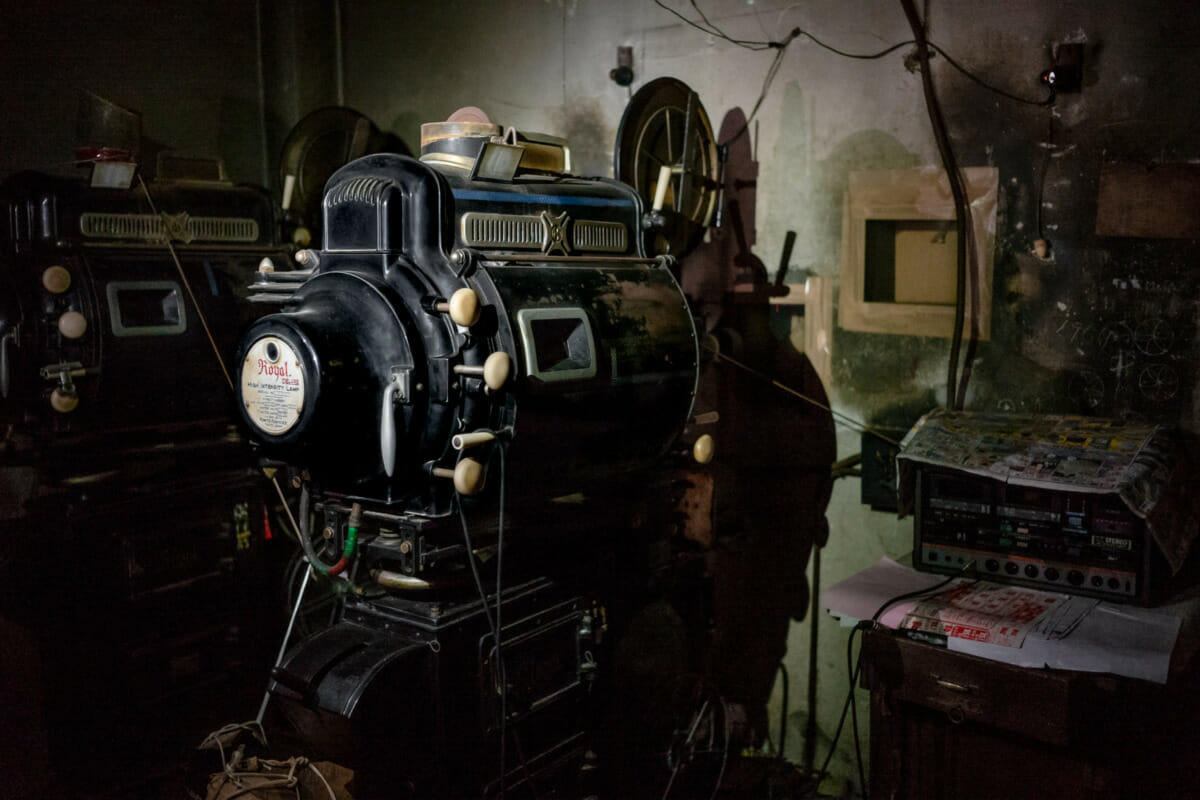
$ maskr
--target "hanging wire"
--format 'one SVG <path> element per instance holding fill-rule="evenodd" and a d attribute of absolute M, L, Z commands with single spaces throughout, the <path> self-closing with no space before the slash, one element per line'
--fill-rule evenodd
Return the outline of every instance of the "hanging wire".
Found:
<path fill-rule="evenodd" d="M 829 405 L 820 402 L 789 386 L 729 356 L 722 353 L 708 345 L 702 346 L 718 359 L 726 362 L 820 409 L 827 411 L 842 423 L 860 432 L 869 433 L 892 445 L 899 446 L 900 443 L 888 435 L 857 420 L 833 409 Z"/>
<path fill-rule="evenodd" d="M 231 391 L 235 390 L 234 384 L 218 347 L 208 325 L 206 318 L 198 302 L 185 273 L 180 260 L 170 238 L 170 233 L 165 233 L 164 240 L 185 289 L 196 311 L 201 324 L 219 364 L 223 374 Z M 153 214 L 159 216 L 146 182 L 139 172 L 137 177 L 142 190 Z"/>
<path fill-rule="evenodd" d="M 659 0 L 655 0 L 656 4 L 689 26 L 721 40 L 747 50 L 758 51 L 777 48 L 782 50 L 794 39 L 803 36 L 827 51 L 841 57 L 857 60 L 876 60 L 905 47 L 916 45 L 916 39 L 902 41 L 875 52 L 857 53 L 847 51 L 829 44 L 808 31 L 798 27 L 793 27 L 784 40 L 758 40 L 738 39 L 729 35 L 708 19 L 695 0 L 690 0 L 690 4 L 700 17 L 703 24 L 689 18 Z M 1044 98 L 1037 99 L 1024 97 L 1000 88 L 980 77 L 953 58 L 945 49 L 933 42 L 927 41 L 928 48 L 944 58 L 947 64 L 980 87 L 1016 103 L 1034 106 L 1049 106 L 1054 104 L 1057 95 L 1052 91 Z"/>

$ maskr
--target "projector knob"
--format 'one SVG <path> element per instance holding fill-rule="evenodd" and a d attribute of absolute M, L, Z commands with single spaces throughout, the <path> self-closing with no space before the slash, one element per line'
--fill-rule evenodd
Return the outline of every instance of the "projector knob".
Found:
<path fill-rule="evenodd" d="M 53 409 L 60 413 L 68 413 L 74 410 L 78 405 L 79 399 L 77 394 L 70 392 L 66 392 L 59 388 L 55 388 L 51 394 L 50 399 L 50 403 Z"/>
<path fill-rule="evenodd" d="M 463 458 L 456 465 L 454 469 L 440 468 L 434 468 L 431 473 L 436 477 L 451 478 L 458 493 L 465 496 L 472 496 L 479 493 L 483 487 L 484 475 L 483 464 L 471 458 Z"/>
<path fill-rule="evenodd" d="M 77 311 L 67 311 L 61 315 L 58 321 L 58 329 L 63 336 L 69 339 L 77 339 L 83 336 L 87 329 L 87 321 L 83 314 Z"/>
<path fill-rule="evenodd" d="M 479 298 L 473 289 L 467 288 L 461 288 L 454 292 L 449 301 L 436 304 L 435 309 L 440 312 L 448 313 L 452 321 L 459 325 L 466 327 L 471 327 L 479 321 L 481 310 Z"/>
<path fill-rule="evenodd" d="M 451 438 L 451 444 L 454 449 L 459 451 L 491 442 L 496 438 L 494 433 L 490 431 L 477 431 L 467 433 L 457 434 Z"/>
<path fill-rule="evenodd" d="M 453 369 L 455 374 L 478 377 L 482 378 L 489 391 L 498 391 L 506 384 L 511 372 L 511 358 L 505 351 L 496 351 L 489 355 L 482 367 L 463 365 L 455 365 Z"/>
<path fill-rule="evenodd" d="M 69 271 L 65 268 L 58 265 L 48 267 L 43 273 L 41 278 L 43 286 L 46 290 L 54 294 L 62 294 L 68 290 L 71 284 L 71 276 Z"/>

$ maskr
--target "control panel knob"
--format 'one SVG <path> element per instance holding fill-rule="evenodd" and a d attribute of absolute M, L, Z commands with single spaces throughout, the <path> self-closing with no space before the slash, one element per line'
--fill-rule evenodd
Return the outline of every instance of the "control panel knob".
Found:
<path fill-rule="evenodd" d="M 458 493 L 465 496 L 473 496 L 482 490 L 485 476 L 483 466 L 479 461 L 471 458 L 461 458 L 453 469 L 437 467 L 432 470 L 434 477 L 451 478 Z"/>
<path fill-rule="evenodd" d="M 71 276 L 69 271 L 65 268 L 58 265 L 54 265 L 45 269 L 41 278 L 43 286 L 46 290 L 54 294 L 61 294 L 65 292 L 70 288 L 71 282 Z"/>
<path fill-rule="evenodd" d="M 511 357 L 505 351 L 496 351 L 489 355 L 485 361 L 483 366 L 455 365 L 453 369 L 455 374 L 478 377 L 482 378 L 489 391 L 499 391 L 507 382 L 511 373 Z"/>
<path fill-rule="evenodd" d="M 494 433 L 490 431 L 474 431 L 476 432 L 463 433 L 454 435 L 451 440 L 451 444 L 453 448 L 460 451 L 469 448 L 481 445 L 493 441 L 496 437 Z"/>
<path fill-rule="evenodd" d="M 85 333 L 87 329 L 87 321 L 83 314 L 77 311 L 67 311 L 61 315 L 58 321 L 58 329 L 63 336 L 69 339 L 77 339 L 82 337 Z"/>
<path fill-rule="evenodd" d="M 1084 580 L 1084 576 L 1082 572 L 1078 570 L 1072 570 L 1068 572 L 1067 579 L 1069 583 L 1075 586 L 1079 586 L 1083 584 Z"/>
<path fill-rule="evenodd" d="M 65 391 L 60 388 L 55 388 L 51 394 L 50 399 L 50 403 L 53 409 L 60 413 L 68 413 L 74 410 L 78 406 L 79 398 L 77 394 Z"/>
<path fill-rule="evenodd" d="M 452 321 L 461 326 L 470 327 L 478 323 L 481 313 L 481 306 L 478 295 L 473 289 L 464 287 L 454 292 L 449 301 L 436 304 L 436 310 L 444 313 L 448 313 Z"/>

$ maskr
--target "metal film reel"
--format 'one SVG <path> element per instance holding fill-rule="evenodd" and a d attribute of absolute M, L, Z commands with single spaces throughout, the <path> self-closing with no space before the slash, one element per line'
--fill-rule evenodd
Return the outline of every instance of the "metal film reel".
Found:
<path fill-rule="evenodd" d="M 680 259 L 697 246 L 713 216 L 719 192 L 717 145 L 709 118 L 695 92 L 676 78 L 663 77 L 650 82 L 637 91 L 625 110 L 618 133 L 615 155 L 615 177 L 633 187 L 642 198 L 647 211 L 651 210 L 656 197 L 662 198 L 661 223 L 647 234 L 647 251 L 656 254 L 670 254 Z"/>

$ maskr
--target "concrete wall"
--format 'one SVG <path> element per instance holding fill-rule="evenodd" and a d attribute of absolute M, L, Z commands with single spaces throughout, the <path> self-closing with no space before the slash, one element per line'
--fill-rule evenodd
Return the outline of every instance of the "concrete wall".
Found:
<path fill-rule="evenodd" d="M 694 29 L 649 0 L 443 0 L 317 0 L 144 4 L 6 2 L 0 56 L 5 113 L 0 120 L 0 175 L 27 168 L 58 168 L 71 157 L 77 86 L 143 112 L 143 138 L 160 148 L 224 156 L 234 179 L 274 184 L 279 145 L 296 119 L 338 99 L 337 29 L 342 30 L 344 101 L 418 148 L 420 122 L 440 120 L 462 105 L 479 105 L 498 122 L 569 137 L 580 174 L 608 174 L 617 128 L 630 93 L 607 77 L 621 44 L 634 47 L 635 88 L 664 74 L 684 79 L 698 92 L 716 126 L 734 108 L 751 111 L 775 51 L 752 52 Z M 1020 104 L 991 93 L 934 59 L 933 72 L 961 165 L 996 165 L 1001 175 L 992 338 L 979 349 L 968 407 L 1148 416 L 1196 427 L 1200 412 L 1196 380 L 1196 242 L 1095 236 L 1097 176 L 1106 161 L 1148 164 L 1200 161 L 1197 35 L 1200 10 L 1167 0 L 1131 4 L 1114 0 L 982 2 L 935 0 L 930 3 L 930 38 L 989 83 L 1031 100 L 1045 96 L 1036 78 L 1048 65 L 1051 41 L 1085 43 L 1085 87 L 1049 108 Z M 786 229 L 799 232 L 790 278 L 809 273 L 839 279 L 843 195 L 849 171 L 940 164 L 908 46 L 875 61 L 840 58 L 802 35 L 790 45 L 752 126 L 759 172 L 755 253 L 768 265 L 777 264 Z M 837 411 L 868 422 L 908 424 L 917 413 L 945 402 L 946 339 L 856 333 L 834 328 L 830 393 Z M 709 19 L 736 39 L 780 40 L 795 26 L 846 52 L 871 53 L 912 37 L 898 2 L 878 0 L 697 0 Z M 864 509 L 856 479 L 839 480 L 828 514 L 832 530 L 821 581 L 826 586 L 886 556 L 902 557 L 911 547 L 911 522 Z M 832 733 L 847 687 L 844 631 L 820 611 L 819 719 L 824 736 Z M 791 680 L 789 756 L 800 753 L 807 661 L 807 622 L 792 626 L 787 663 Z M 1040 232 L 1053 242 L 1054 261 L 1034 261 L 1028 252 Z M 858 433 L 842 427 L 839 455 L 858 452 Z M 682 0 L 663 1 L 693 19 L 696 11 Z M 844 737 L 839 772 L 852 773 Z M 1145 379 L 1152 366 L 1167 382 Z"/>
<path fill-rule="evenodd" d="M 931 68 L 961 165 L 999 167 L 1001 180 L 992 340 L 980 346 L 967 407 L 1143 416 L 1195 426 L 1196 285 L 1194 241 L 1099 238 L 1094 233 L 1098 173 L 1103 162 L 1190 162 L 1200 158 L 1196 129 L 1200 105 L 1189 83 L 1197 73 L 1198 12 L 1171 2 L 992 3 L 938 0 L 930 3 L 929 37 L 984 81 L 1032 101 L 1047 96 L 1037 77 L 1050 63 L 1051 42 L 1085 43 L 1084 91 L 1060 97 L 1052 108 L 1016 103 L 979 87 L 936 57 Z M 627 91 L 608 79 L 620 44 L 634 47 L 635 88 L 667 74 L 687 81 L 699 94 L 715 126 L 735 106 L 749 114 L 775 51 L 752 52 L 692 28 L 649 0 L 525 0 L 502 3 L 461 0 L 433 3 L 346 2 L 346 101 L 417 148 L 419 122 L 438 120 L 465 104 L 482 106 L 498 122 L 570 137 L 580 173 L 607 174 Z M 767 265 L 777 264 L 786 229 L 799 232 L 790 276 L 839 276 L 843 196 L 849 171 L 940 164 L 917 73 L 907 62 L 911 46 L 872 61 L 839 57 L 803 36 L 790 45 L 752 127 L 760 166 L 756 252 Z M 834 329 L 832 394 L 836 410 L 867 422 L 910 424 L 921 411 L 946 402 L 947 339 L 859 333 Z M 844 51 L 869 54 L 913 38 L 899 3 L 870 0 L 701 0 L 708 18 L 735 39 L 780 40 L 795 26 Z M 826 586 L 888 555 L 899 559 L 911 549 L 911 522 L 864 508 L 856 479 L 840 480 L 828 513 L 833 533 L 824 555 L 822 582 Z M 824 737 L 833 731 L 847 688 L 844 630 L 820 611 L 819 722 Z M 789 756 L 799 755 L 807 671 L 807 622 L 792 626 L 787 663 L 792 682 Z M 1138 326 L 1149 317 L 1172 330 L 1166 352 L 1146 353 L 1135 342 Z M 1148 387 L 1138 376 L 1156 357 L 1174 377 L 1173 386 Z M 1054 261 L 1038 261 L 1028 254 L 1039 232 L 1053 242 Z M 859 451 L 858 432 L 841 427 L 840 456 Z M 852 774 L 846 736 L 842 737 L 841 774 Z M 667 4 L 695 20 L 689 3 L 666 0 Z"/>
<path fill-rule="evenodd" d="M 274 185 L 280 146 L 290 127 L 306 112 L 336 102 L 332 5 L 281 0 L 147 3 L 143 2 L 101 3 L 67 0 L 45 3 L 5 1 L 0 37 L 0 93 L 5 109 L 0 119 L 0 177 L 25 169 L 70 173 L 77 130 L 78 90 L 84 89 L 142 115 L 142 163 L 152 172 L 155 153 L 166 149 L 191 156 L 222 157 L 232 180 Z"/>

